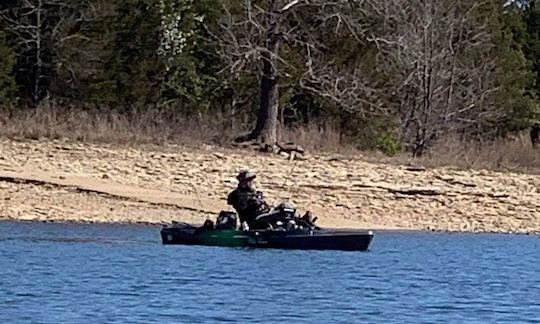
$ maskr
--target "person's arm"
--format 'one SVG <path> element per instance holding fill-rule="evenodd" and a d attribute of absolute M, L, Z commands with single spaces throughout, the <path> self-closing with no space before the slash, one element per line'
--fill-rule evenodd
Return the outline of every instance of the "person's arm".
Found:
<path fill-rule="evenodd" d="M 256 198 L 259 202 L 264 203 L 265 203 L 264 197 L 262 192 L 261 191 L 257 191 L 255 197 L 256 195 Z"/>
<path fill-rule="evenodd" d="M 227 204 L 230 205 L 234 205 L 234 191 L 230 193 L 229 192 L 227 199 Z"/>
<path fill-rule="evenodd" d="M 270 209 L 269 205 L 265 201 L 263 193 L 261 191 L 257 191 L 256 194 L 256 199 L 258 206 L 259 211 L 264 212 L 268 212 Z"/>

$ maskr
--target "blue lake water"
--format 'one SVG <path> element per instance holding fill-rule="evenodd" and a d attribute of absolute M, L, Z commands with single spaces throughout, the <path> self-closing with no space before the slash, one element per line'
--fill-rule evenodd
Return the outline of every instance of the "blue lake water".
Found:
<path fill-rule="evenodd" d="M 0 222 L 0 323 L 205 323 L 209 322 L 272 323 L 282 322 L 303 323 L 435 323 L 536 323 L 540 322 L 540 236 L 529 236 L 376 232 L 370 252 L 257 250 L 253 249 L 160 245 L 159 227 L 126 225 L 89 225 Z"/>

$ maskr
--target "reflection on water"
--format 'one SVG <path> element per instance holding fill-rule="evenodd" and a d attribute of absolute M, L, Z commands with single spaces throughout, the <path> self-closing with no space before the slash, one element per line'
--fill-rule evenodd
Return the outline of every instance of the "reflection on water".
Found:
<path fill-rule="evenodd" d="M 524 236 L 377 232 L 370 252 L 258 250 L 254 249 L 161 245 L 158 227 L 122 225 L 83 225 L 0 222 L 0 323 L 46 323 L 159 322 L 183 323 L 212 322 L 321 322 L 342 323 L 365 322 L 490 322 L 537 322 L 540 314 L 540 266 L 538 260 L 540 237 Z"/>

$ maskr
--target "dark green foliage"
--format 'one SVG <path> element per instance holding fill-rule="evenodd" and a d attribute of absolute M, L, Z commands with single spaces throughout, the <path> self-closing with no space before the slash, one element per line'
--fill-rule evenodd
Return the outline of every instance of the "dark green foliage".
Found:
<path fill-rule="evenodd" d="M 495 71 L 497 85 L 500 89 L 495 99 L 495 105 L 500 109 L 502 118 L 495 123 L 498 134 L 503 135 L 521 130 L 528 127 L 535 114 L 537 107 L 536 94 L 534 90 L 535 84 L 534 77 L 535 73 L 531 70 L 532 64 L 525 58 L 524 51 L 531 41 L 521 12 L 517 7 L 509 6 L 503 11 L 502 7 L 494 9 L 496 16 L 491 20 L 495 45 L 491 55 L 496 58 L 497 65 Z"/>
<path fill-rule="evenodd" d="M 154 105 L 158 102 L 161 88 L 160 83 L 163 78 L 164 68 L 158 58 L 160 17 L 154 1 L 146 0 L 127 0 L 118 2 L 114 19 L 112 23 L 114 36 L 106 48 L 110 49 L 111 55 L 108 59 L 106 75 L 111 82 L 111 86 L 107 91 L 115 95 L 107 96 L 115 99 L 112 104 L 127 108 L 136 105 Z"/>
<path fill-rule="evenodd" d="M 16 88 L 15 80 L 14 80 L 12 72 L 16 60 L 15 53 L 11 48 L 7 46 L 4 32 L 0 32 L 0 100 L 0 110 L 8 108 L 15 102 Z"/>
<path fill-rule="evenodd" d="M 84 20 L 72 23 L 70 28 L 64 31 L 73 35 L 57 45 L 57 56 L 63 62 L 57 69 L 57 77 L 50 90 L 55 99 L 67 102 L 75 102 L 79 105 L 103 105 L 110 104 L 116 101 L 115 95 L 112 91 L 115 82 L 110 76 L 111 66 L 108 61 L 111 56 L 111 45 L 115 34 L 113 30 L 112 22 L 115 16 L 115 6 L 114 2 L 98 0 L 90 9 L 81 8 L 80 14 L 86 16 Z M 65 34 L 61 37 L 69 36 Z"/>
<path fill-rule="evenodd" d="M 523 43 L 523 50 L 528 60 L 532 63 L 533 71 L 535 75 L 535 88 L 537 96 L 540 96 L 540 2 L 536 0 L 532 0 L 526 4 L 523 14 L 523 19 L 525 23 L 526 30 L 522 32 L 521 42 Z"/>
<path fill-rule="evenodd" d="M 523 51 L 532 66 L 532 70 L 534 77 L 533 86 L 531 90 L 531 95 L 533 95 L 537 98 L 533 119 L 529 124 L 531 125 L 535 122 L 540 121 L 540 104 L 538 100 L 540 97 L 540 2 L 537 0 L 531 0 L 525 8 L 523 15 L 526 28 L 526 34 L 524 31 L 523 42 Z"/>
<path fill-rule="evenodd" d="M 187 113 L 207 113 L 212 106 L 223 100 L 230 91 L 228 82 L 218 74 L 221 67 L 219 59 L 216 54 L 214 46 L 209 40 L 205 25 L 213 24 L 219 12 L 214 1 L 208 0 L 195 1 L 186 6 L 184 0 L 170 0 L 171 5 L 168 10 L 180 16 L 180 30 L 191 35 L 186 40 L 185 45 L 180 53 L 172 53 L 165 51 L 160 59 L 165 61 L 166 71 L 164 78 L 162 96 L 162 103 L 172 102 L 187 109 Z"/>
<path fill-rule="evenodd" d="M 378 138 L 377 143 L 377 147 L 379 150 L 387 155 L 391 156 L 395 155 L 401 151 L 402 150 L 402 146 L 398 136 L 397 136 L 391 132 L 387 132 L 382 134 L 380 138 Z"/>
<path fill-rule="evenodd" d="M 186 113 L 205 112 L 219 98 L 228 87 L 217 75 L 219 66 L 211 44 L 207 43 L 202 24 L 194 25 L 194 17 L 204 15 L 205 21 L 212 22 L 215 6 L 209 1 L 196 1 L 188 10 L 181 6 L 181 1 L 171 1 L 173 10 L 178 10 L 181 14 L 181 30 L 188 31 L 194 29 L 194 35 L 180 54 L 160 53 L 162 30 L 159 5 L 157 1 L 136 0 L 116 1 L 113 8 L 114 15 L 107 18 L 102 35 L 108 35 L 103 39 L 102 58 L 103 64 L 98 67 L 100 72 L 90 85 L 94 100 L 104 104 L 124 109 L 135 107 L 152 107 L 180 109 Z"/>

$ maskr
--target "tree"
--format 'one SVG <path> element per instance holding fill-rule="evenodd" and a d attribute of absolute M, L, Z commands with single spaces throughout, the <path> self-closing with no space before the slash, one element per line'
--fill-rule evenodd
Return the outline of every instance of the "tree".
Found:
<path fill-rule="evenodd" d="M 160 0 L 158 4 L 161 22 L 160 27 L 160 46 L 158 52 L 160 59 L 164 61 L 164 77 L 161 94 L 162 105 L 181 104 L 187 113 L 199 113 L 208 111 L 221 95 L 221 91 L 226 85 L 216 75 L 221 67 L 213 45 L 207 41 L 205 24 L 213 24 L 218 13 L 214 0 L 201 0 L 197 1 L 185 0 Z"/>
<path fill-rule="evenodd" d="M 116 2 L 115 15 L 111 23 L 114 34 L 107 47 L 110 52 L 106 65 L 110 67 L 107 73 L 107 79 L 113 81 L 109 90 L 113 92 L 114 103 L 117 107 L 128 108 L 136 105 L 155 105 L 158 101 L 162 77 L 164 69 L 162 63 L 158 58 L 160 18 L 158 9 L 155 2 L 151 0 L 128 0 Z"/>
<path fill-rule="evenodd" d="M 438 137 L 447 134 L 469 134 L 486 135 L 509 116 L 509 108 L 505 104 L 515 104 L 516 100 L 524 96 L 524 86 L 520 83 L 526 77 L 522 74 L 516 74 L 524 68 L 523 62 L 512 58 L 511 42 L 502 36 L 502 3 L 496 0 L 483 2 L 477 1 L 393 0 L 385 4 L 382 34 L 374 38 L 383 54 L 382 64 L 388 73 L 395 76 L 394 92 L 397 96 L 396 108 L 402 127 L 402 138 L 415 157 L 422 155 Z M 517 76 L 510 82 L 504 71 L 510 67 Z M 510 90 L 513 83 L 516 89 Z"/>
<path fill-rule="evenodd" d="M 309 91 L 334 102 L 342 108 L 361 109 L 366 105 L 375 109 L 383 109 L 377 104 L 361 98 L 371 90 L 362 77 L 359 69 L 345 70 L 325 62 L 326 55 L 333 50 L 329 46 L 333 38 L 345 33 L 358 42 L 365 42 L 369 8 L 373 5 L 370 1 L 323 1 L 281 0 L 259 1 L 249 0 L 244 2 L 234 1 L 220 1 L 223 11 L 223 16 L 216 28 L 209 30 L 218 46 L 218 51 L 226 65 L 226 70 L 232 78 L 238 78 L 245 70 L 255 70 L 260 81 L 259 91 L 258 117 L 255 127 L 248 135 L 238 137 L 236 141 L 246 141 L 257 140 L 265 144 L 274 145 L 277 141 L 278 111 L 280 95 L 280 79 L 291 74 L 283 71 L 293 71 L 298 76 L 298 85 Z M 292 61 L 283 53 L 289 53 L 293 50 L 304 58 L 305 66 L 293 66 Z"/>
<path fill-rule="evenodd" d="M 523 43 L 523 51 L 528 60 L 531 62 L 533 72 L 535 76 L 534 92 L 537 98 L 540 98 L 540 3 L 536 0 L 528 0 L 523 2 L 520 7 L 522 11 L 523 19 L 525 26 L 526 32 L 523 32 L 519 35 Z M 538 112 L 537 118 L 540 119 L 540 112 Z"/>
<path fill-rule="evenodd" d="M 14 103 L 15 99 L 16 89 L 16 85 L 12 74 L 13 72 L 13 67 L 15 63 L 15 53 L 11 48 L 7 46 L 5 37 L 5 33 L 0 32 L 0 57 L 2 57 L 2 60 L 0 60 L 0 109 L 5 108 L 10 106 Z"/>
<path fill-rule="evenodd" d="M 21 89 L 22 97 L 35 106 L 48 95 L 50 85 L 56 76 L 59 68 L 66 63 L 58 55 L 57 49 L 64 43 L 84 36 L 80 35 L 77 26 L 88 18 L 85 14 L 89 4 L 74 0 L 13 0 L 2 6 L 0 13 L 0 23 L 6 31 L 10 44 L 17 54 L 17 63 L 15 67 L 17 83 Z"/>
<path fill-rule="evenodd" d="M 215 6 L 212 1 L 206 0 L 195 1 L 185 0 L 130 0 L 118 2 L 115 7 L 115 14 L 111 23 L 112 36 L 106 49 L 109 54 L 107 60 L 108 71 L 106 79 L 110 81 L 111 85 L 106 93 L 114 92 L 110 97 L 115 99 L 111 104 L 126 108 L 147 106 L 185 113 L 196 113 L 208 108 L 217 91 L 218 85 L 213 76 L 217 71 L 211 46 L 203 41 L 204 31 L 203 22 L 211 20 Z"/>
<path fill-rule="evenodd" d="M 531 126 L 534 121 L 540 117 L 538 102 L 538 93 L 535 88 L 535 80 L 534 63 L 527 59 L 527 47 L 534 42 L 534 38 L 528 31 L 521 10 L 505 3 L 504 7 L 498 5 L 496 19 L 492 19 L 492 36 L 494 44 L 492 56 L 496 57 L 496 68 L 494 72 L 493 79 L 497 80 L 499 89 L 496 94 L 494 104 L 501 112 L 501 118 L 492 121 L 489 127 L 495 130 L 495 135 L 503 135 L 520 131 Z"/>
<path fill-rule="evenodd" d="M 75 103 L 79 106 L 88 106 L 108 104 L 115 101 L 112 98 L 112 82 L 109 78 L 109 71 L 113 68 L 109 63 L 111 52 L 110 46 L 115 32 L 112 24 L 116 11 L 116 5 L 114 1 L 104 0 L 93 0 L 91 6 L 74 7 L 76 11 L 70 16 L 65 17 L 63 27 L 59 32 L 58 38 L 63 41 L 55 43 L 54 47 L 55 59 L 54 57 L 55 74 L 48 90 L 51 97 L 55 98 L 57 102 Z"/>

